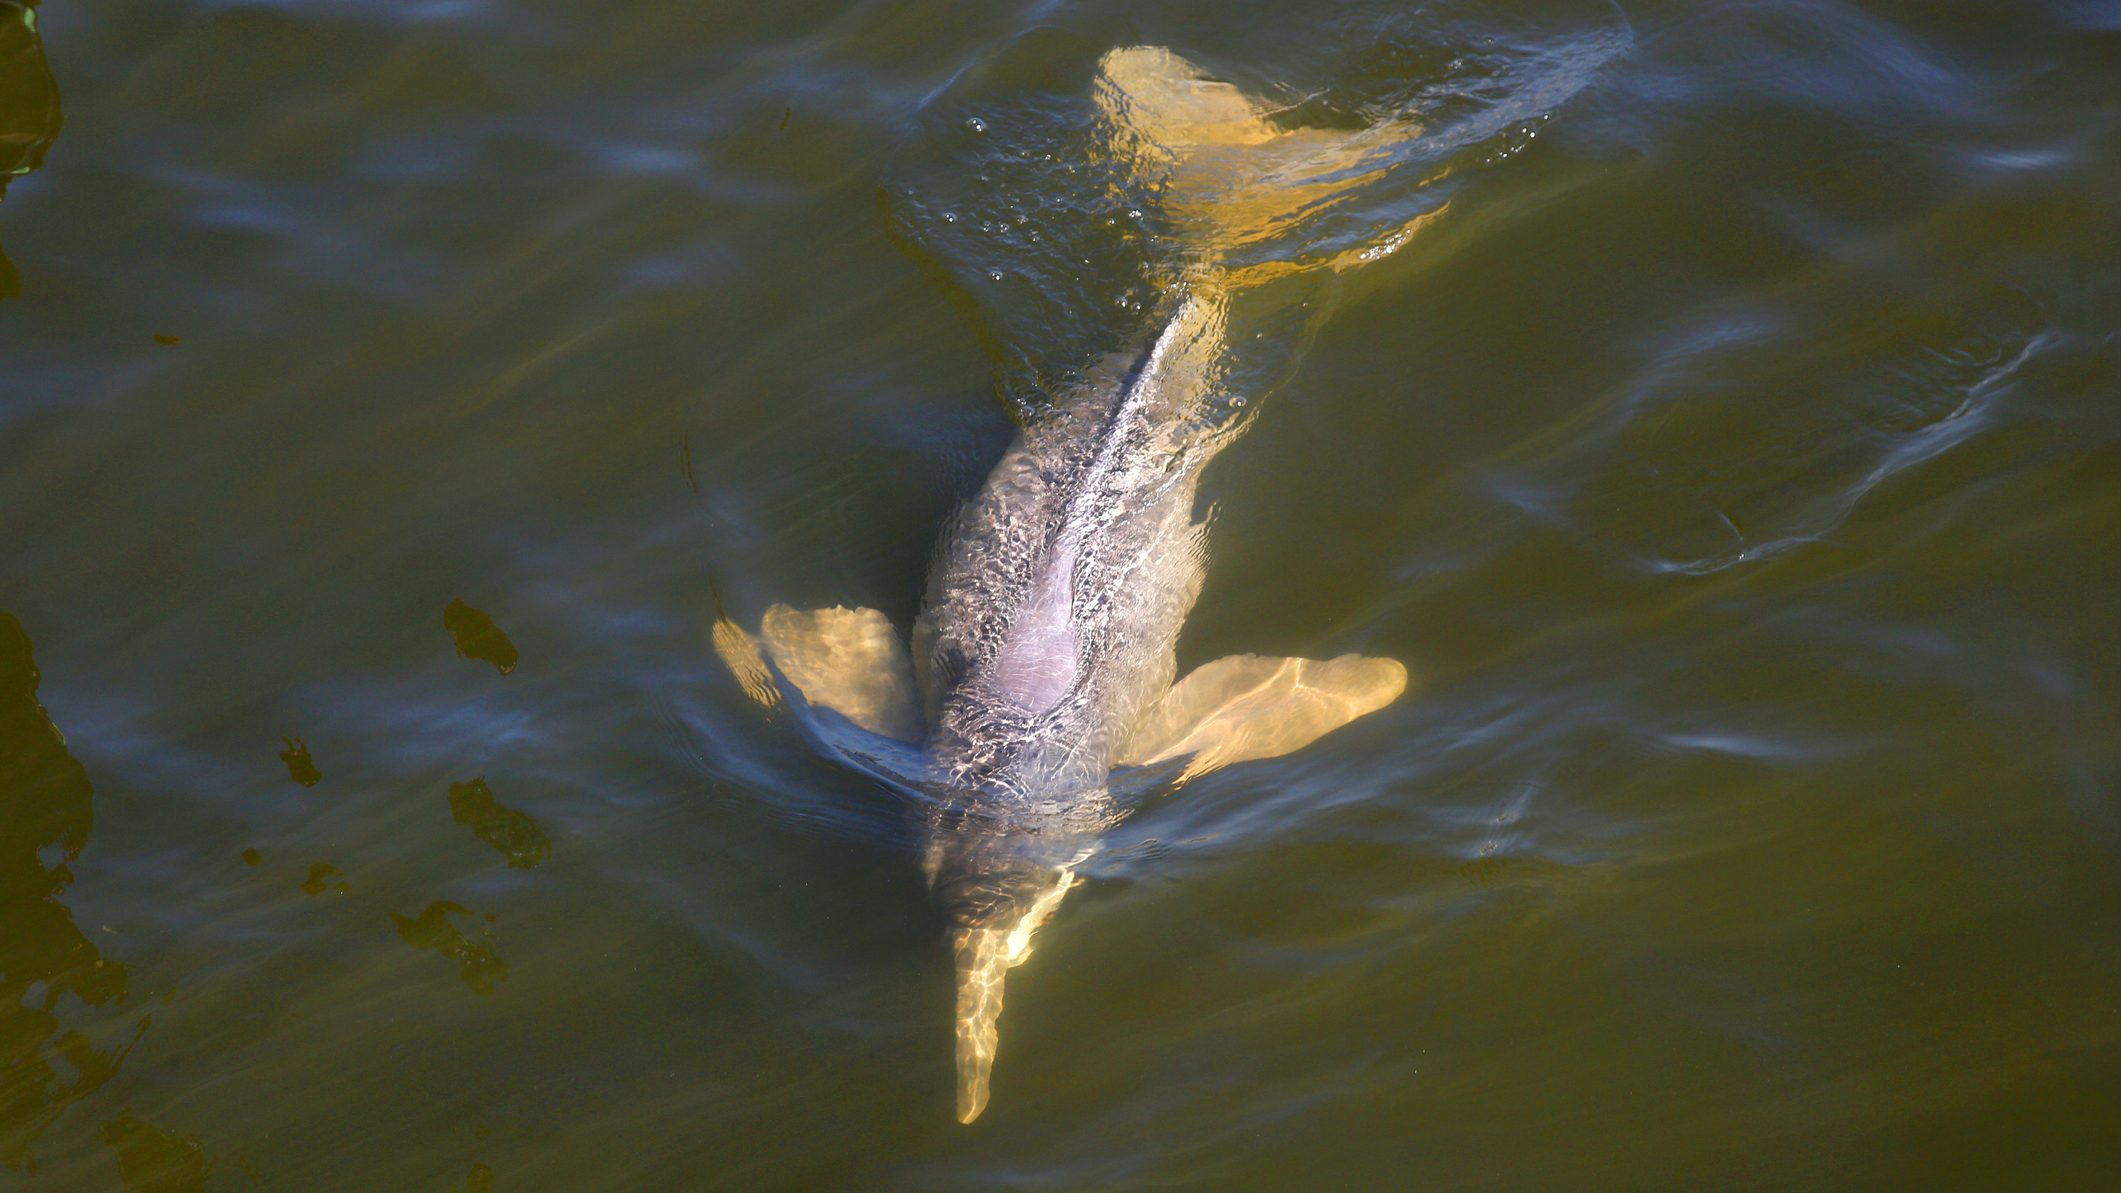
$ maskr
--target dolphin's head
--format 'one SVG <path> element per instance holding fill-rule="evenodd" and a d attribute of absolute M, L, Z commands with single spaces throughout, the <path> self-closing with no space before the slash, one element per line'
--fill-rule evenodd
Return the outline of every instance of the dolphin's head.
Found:
<path fill-rule="evenodd" d="M 1040 842 L 1011 835 L 974 836 L 958 833 L 935 840 L 929 858 L 932 891 L 949 918 L 948 934 L 956 969 L 956 1019 L 957 1115 L 962 1124 L 976 1120 L 988 1102 L 990 1075 L 996 1051 L 1005 972 L 1029 956 L 1033 933 L 1048 919 L 1075 881 L 1074 865 L 1081 860 L 1081 851 L 1072 851 L 1057 862 Z"/>

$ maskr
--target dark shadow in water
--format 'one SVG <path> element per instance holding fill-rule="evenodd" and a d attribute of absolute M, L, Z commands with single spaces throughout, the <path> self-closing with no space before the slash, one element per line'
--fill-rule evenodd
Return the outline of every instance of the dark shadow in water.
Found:
<path fill-rule="evenodd" d="M 462 657 L 492 662 L 502 675 L 511 674 L 518 662 L 518 650 L 486 613 L 467 604 L 461 599 L 455 599 L 444 609 L 444 626 L 454 637 L 457 653 Z"/>
<path fill-rule="evenodd" d="M 0 0 L 0 198 L 13 178 L 36 169 L 61 129 L 62 121 L 59 92 L 43 51 L 35 17 L 35 0 Z M 0 246 L 0 300 L 20 294 L 20 277 Z"/>
<path fill-rule="evenodd" d="M 73 878 L 68 866 L 84 849 L 92 824 L 93 791 L 85 772 L 36 698 L 40 677 L 26 632 L 13 616 L 0 612 L 0 1168 L 34 1171 L 31 1146 L 69 1104 L 87 1096 L 116 1073 L 131 1045 L 99 1054 L 79 1031 L 63 1030 L 55 1012 L 64 993 L 95 1007 L 124 1001 L 127 973 L 119 962 L 106 960 L 78 928 L 59 898 Z M 63 1079 L 55 1055 L 72 1078 Z"/>
<path fill-rule="evenodd" d="M 291 779 L 305 787 L 312 787 L 322 780 L 323 774 L 316 765 L 305 743 L 299 737 L 282 737 L 286 747 L 278 756 L 287 765 Z"/>
<path fill-rule="evenodd" d="M 312 865 L 300 887 L 305 893 L 314 896 L 328 893 L 346 894 L 350 889 L 341 871 L 331 864 L 319 862 Z"/>
<path fill-rule="evenodd" d="M 470 909 L 449 901 L 434 901 L 414 919 L 394 913 L 392 917 L 401 938 L 417 949 L 436 951 L 458 961 L 461 979 L 477 993 L 490 996 L 496 983 L 506 979 L 509 966 L 497 956 L 490 929 L 482 929 L 478 942 L 465 937 L 447 918 L 450 914 L 471 915 Z"/>
<path fill-rule="evenodd" d="M 129 1193 L 186 1193 L 203 1189 L 212 1167 L 197 1139 L 169 1134 L 127 1113 L 101 1127 L 101 1137 L 116 1155 L 120 1177 Z"/>
<path fill-rule="evenodd" d="M 529 814 L 500 805 L 483 776 L 464 783 L 452 784 L 449 791 L 449 801 L 454 822 L 471 828 L 477 837 L 505 855 L 510 868 L 532 868 L 546 859 L 551 849 L 550 838 Z"/>

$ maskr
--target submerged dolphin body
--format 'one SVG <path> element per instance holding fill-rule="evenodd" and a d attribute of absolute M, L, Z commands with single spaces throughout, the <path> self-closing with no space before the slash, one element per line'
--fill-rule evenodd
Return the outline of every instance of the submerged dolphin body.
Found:
<path fill-rule="evenodd" d="M 845 759 L 908 790 L 929 887 L 948 915 L 957 973 L 957 1117 L 970 1123 L 987 1105 L 1005 972 L 1028 956 L 1032 937 L 1076 880 L 1074 872 L 1120 815 L 1108 791 L 1115 767 L 1183 764 L 1182 780 L 1231 763 L 1285 754 L 1397 698 L 1407 681 L 1399 662 L 1348 655 L 1327 662 L 1239 655 L 1206 664 L 1176 683 L 1175 642 L 1200 589 L 1207 555 L 1206 522 L 1194 516 L 1200 471 L 1237 433 L 1206 416 L 1225 357 L 1225 316 L 1232 293 L 1273 276 L 1308 268 L 1343 268 L 1391 252 L 1412 228 L 1330 260 L 1242 266 L 1242 249 L 1276 234 L 1381 168 L 1387 151 L 1417 133 L 1411 122 L 1389 121 L 1358 131 L 1277 128 L 1265 108 L 1160 47 L 1112 50 L 1101 62 L 1096 94 L 1115 154 L 1162 191 L 1165 213 L 1193 245 L 1146 351 L 1115 377 L 1087 386 L 1023 432 L 943 534 L 909 650 L 876 610 L 769 608 L 755 637 L 725 618 L 716 625 L 715 645 L 751 695 L 769 705 L 788 695 Z"/>

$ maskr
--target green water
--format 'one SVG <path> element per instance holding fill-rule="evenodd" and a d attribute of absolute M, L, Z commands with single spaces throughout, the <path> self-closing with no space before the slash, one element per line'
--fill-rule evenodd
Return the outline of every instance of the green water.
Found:
<path fill-rule="evenodd" d="M 2083 2 L 784 4 L 536 0 L 48 0 L 31 21 L 0 1 L 0 168 L 0 238 L 21 290 L 0 309 L 0 1188 L 91 1190 L 2107 1189 L 2121 1179 L 2121 8 Z M 970 1128 L 952 1122 L 950 963 L 888 797 L 748 702 L 707 645 L 713 612 L 862 604 L 911 622 L 932 537 L 1047 389 L 1136 332 L 1157 218 L 1087 180 L 1087 95 L 1099 53 L 1168 44 L 1327 127 L 1421 111 L 1426 143 L 1365 199 L 1351 234 L 1441 208 L 1406 248 L 1336 284 L 1256 305 L 1258 422 L 1208 473 L 1215 547 L 1181 667 L 1237 652 L 1398 657 L 1415 676 L 1405 699 L 1291 757 L 1231 768 L 1144 803 L 1011 977 L 992 1107 Z"/>

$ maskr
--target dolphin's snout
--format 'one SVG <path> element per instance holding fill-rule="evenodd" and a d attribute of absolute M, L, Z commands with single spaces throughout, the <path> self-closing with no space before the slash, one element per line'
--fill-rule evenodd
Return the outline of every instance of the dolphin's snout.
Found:
<path fill-rule="evenodd" d="M 950 938 L 956 974 L 956 1023 L 957 1116 L 961 1123 L 973 1122 L 989 1101 L 991 1072 L 998 1045 L 998 1028 L 1006 971 L 1030 956 L 1032 934 L 1049 918 L 1075 880 L 1072 868 L 1012 868 L 938 885 L 937 893 L 952 916 Z"/>
<path fill-rule="evenodd" d="M 953 928 L 1011 928 L 1053 882 L 1053 868 L 1039 866 L 1025 859 L 965 858 L 956 866 L 946 866 L 935 882 L 931 897 L 949 918 Z"/>
<path fill-rule="evenodd" d="M 957 1116 L 960 1123 L 972 1123 L 985 1108 L 989 1099 L 991 1071 L 998 1043 L 998 1018 L 1001 1011 L 1004 978 L 1008 964 L 1005 932 L 990 928 L 956 927 L 950 934 L 957 975 L 956 1028 Z"/>

